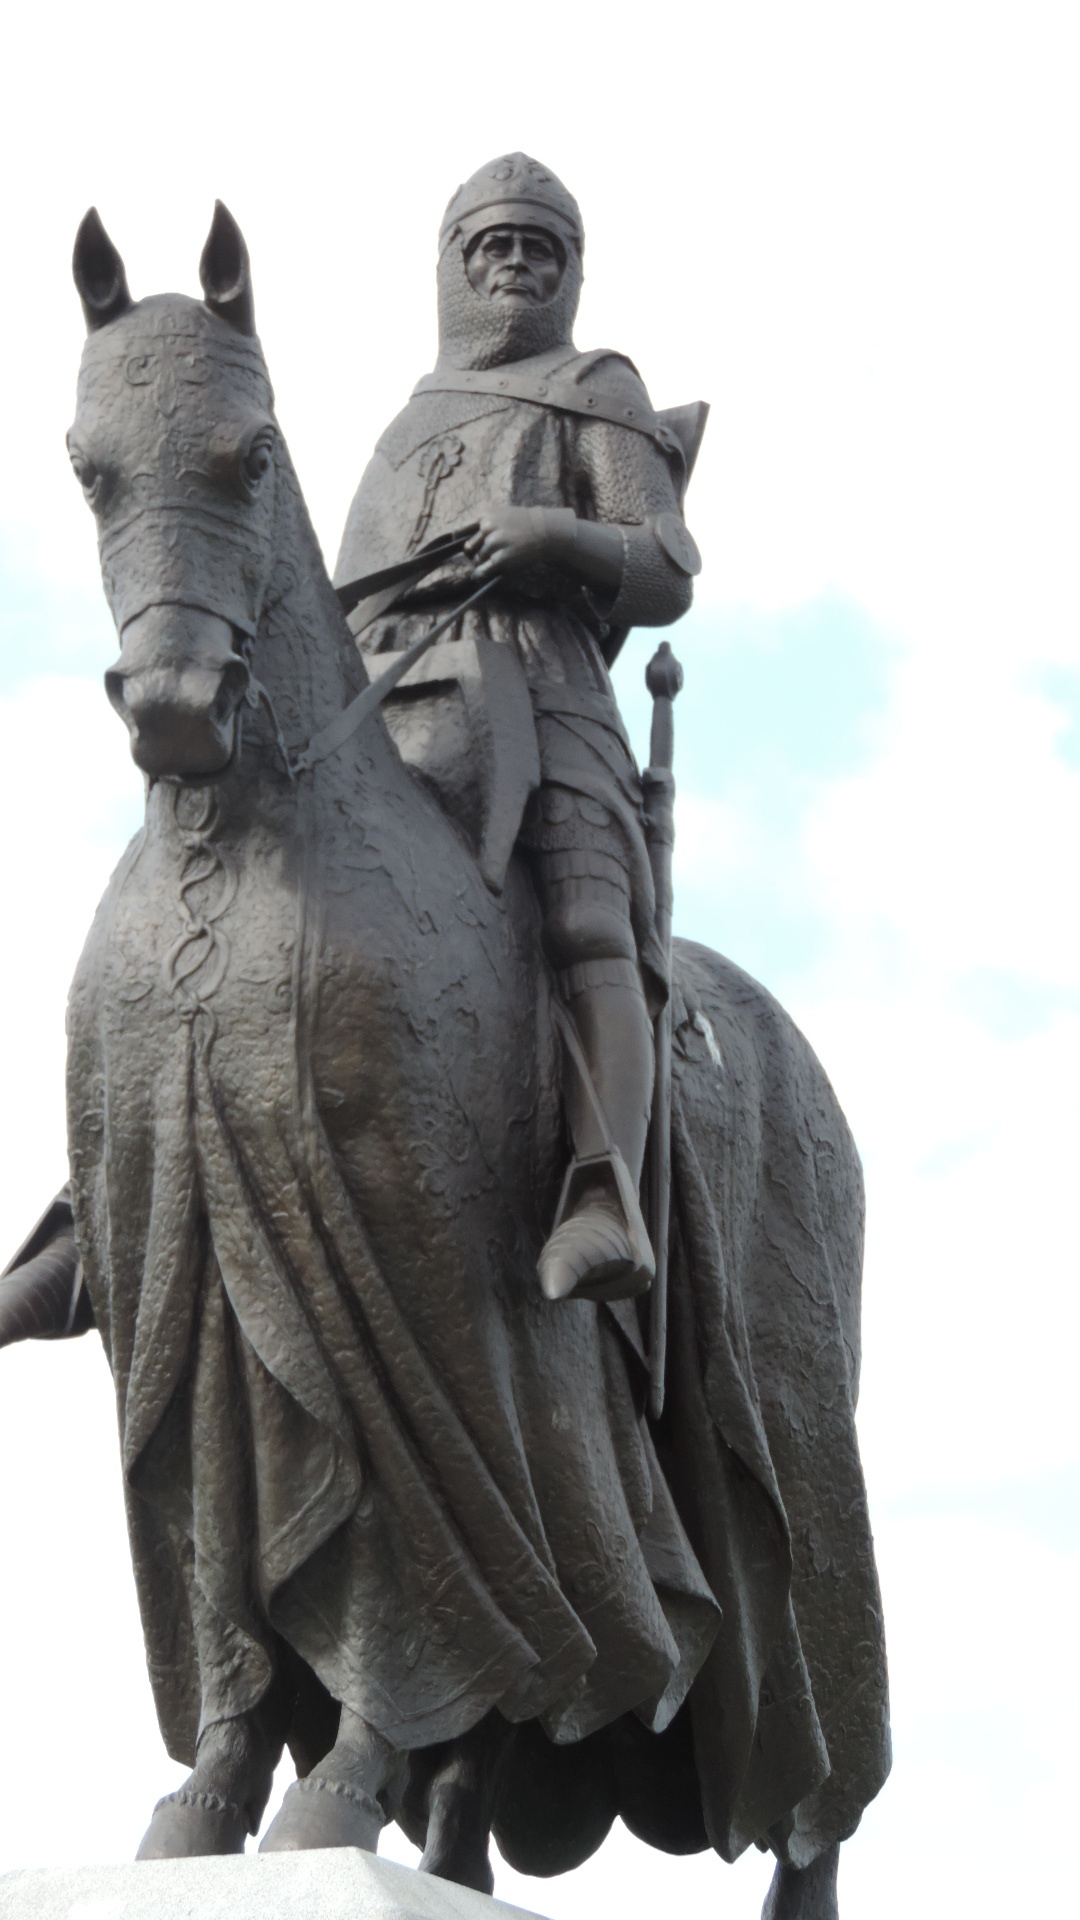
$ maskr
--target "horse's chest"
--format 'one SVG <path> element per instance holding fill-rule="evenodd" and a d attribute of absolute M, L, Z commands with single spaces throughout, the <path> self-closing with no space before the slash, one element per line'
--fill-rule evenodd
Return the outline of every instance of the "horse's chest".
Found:
<path fill-rule="evenodd" d="M 183 845 L 149 836 L 90 936 L 87 953 L 95 968 L 101 1011 L 113 1036 L 152 1024 L 189 1019 L 198 1011 L 210 1012 L 230 1027 L 254 1013 L 261 1002 L 280 1005 L 287 994 L 296 929 L 296 888 L 290 884 L 284 851 L 270 848 L 258 859 L 244 858 L 233 845 L 205 840 Z"/>
<path fill-rule="evenodd" d="M 428 889 L 429 906 L 417 907 L 383 868 L 321 877 L 295 842 L 249 839 L 243 844 L 193 832 L 149 834 L 91 934 L 72 1005 L 72 1073 L 83 1073 L 92 1035 L 114 1147 L 127 1153 L 196 1109 L 194 1056 L 205 1070 L 202 1081 L 238 1133 L 253 1140 L 269 1126 L 293 1133 L 299 1118 L 314 1113 L 333 1144 L 357 1166 L 429 1157 L 433 1139 L 463 1167 L 477 1155 L 489 1166 L 501 1156 L 506 1104 L 525 1113 L 535 1106 L 535 984 L 513 950 L 462 914 L 453 890 Z"/>

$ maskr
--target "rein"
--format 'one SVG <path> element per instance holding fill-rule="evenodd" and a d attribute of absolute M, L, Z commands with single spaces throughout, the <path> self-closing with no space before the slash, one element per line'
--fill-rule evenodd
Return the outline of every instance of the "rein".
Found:
<path fill-rule="evenodd" d="M 382 702 L 410 669 L 448 628 L 469 608 L 477 604 L 497 583 L 497 575 L 485 581 L 432 628 L 401 653 L 379 680 L 366 686 L 340 714 L 312 736 L 307 745 L 295 760 L 287 762 L 290 776 L 296 778 L 340 749 Z M 260 686 L 256 697 L 270 698 Z"/>
<path fill-rule="evenodd" d="M 339 715 L 313 735 L 296 759 L 290 759 L 268 691 L 253 676 L 247 693 L 248 704 L 266 707 L 289 776 L 292 781 L 340 749 L 379 706 L 409 670 L 466 609 L 478 603 L 495 584 L 494 577 L 484 583 L 402 653 L 377 682 L 368 684 Z M 437 537 L 403 561 L 334 589 L 340 606 L 346 616 L 364 602 L 372 603 L 369 615 L 359 630 L 377 614 L 388 610 L 408 588 L 461 552 L 478 530 L 478 522 Z"/>
<path fill-rule="evenodd" d="M 484 582 L 402 653 L 377 681 L 369 684 L 332 721 L 315 733 L 294 760 L 290 755 L 269 692 L 255 675 L 252 667 L 253 639 L 247 635 L 240 651 L 250 674 L 244 702 L 252 709 L 265 708 L 289 779 L 293 782 L 340 749 L 379 707 L 402 678 L 464 611 L 478 603 L 496 584 L 497 575 Z M 366 600 L 379 612 L 386 611 L 412 585 L 460 553 L 478 530 L 478 523 L 434 539 L 406 560 L 334 589 L 341 609 L 347 615 Z"/>

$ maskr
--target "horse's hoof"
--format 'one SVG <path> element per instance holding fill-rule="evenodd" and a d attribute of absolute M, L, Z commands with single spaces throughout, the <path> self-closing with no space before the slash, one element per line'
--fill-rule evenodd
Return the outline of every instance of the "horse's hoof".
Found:
<path fill-rule="evenodd" d="M 419 1870 L 490 1896 L 494 1890 L 494 1878 L 489 1857 L 489 1832 L 486 1826 L 478 1827 L 475 1817 L 475 1795 L 450 1792 L 437 1795 L 429 1817 L 427 1842 L 419 1864 Z"/>
<path fill-rule="evenodd" d="M 259 1852 L 306 1850 L 345 1847 L 356 1847 L 375 1853 L 385 1817 L 378 1803 L 361 1789 L 345 1782 L 329 1780 L 314 1775 L 295 1782 L 288 1790 L 278 1813 L 260 1844 Z"/>
<path fill-rule="evenodd" d="M 424 1852 L 418 1865 L 418 1870 L 490 1896 L 494 1891 L 494 1877 L 486 1847 L 481 1851 L 455 1849 L 444 1854 L 438 1850 Z"/>
<path fill-rule="evenodd" d="M 136 1860 L 184 1858 L 196 1856 L 235 1854 L 244 1852 L 248 1828 L 247 1816 L 242 1809 L 213 1793 L 189 1788 L 182 1788 L 158 1801 L 150 1824 L 137 1852 Z"/>
<path fill-rule="evenodd" d="M 778 1863 L 762 1911 L 761 1920 L 838 1920 L 837 1885 L 839 1846 L 837 1842 L 802 1871 Z"/>
<path fill-rule="evenodd" d="M 573 1297 L 597 1301 L 612 1301 L 636 1297 L 648 1289 L 654 1272 L 636 1259 L 629 1232 L 620 1211 L 603 1198 L 591 1199 L 557 1226 L 541 1252 L 537 1267 L 542 1291 L 549 1300 L 557 1301 Z"/>

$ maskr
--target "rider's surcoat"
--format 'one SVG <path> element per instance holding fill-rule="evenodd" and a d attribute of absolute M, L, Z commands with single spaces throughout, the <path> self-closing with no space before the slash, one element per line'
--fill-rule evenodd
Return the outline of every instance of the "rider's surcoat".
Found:
<path fill-rule="evenodd" d="M 514 752 L 502 756 L 507 776 L 489 798 L 486 870 L 496 883 L 520 828 L 526 845 L 569 852 L 584 838 L 597 858 L 616 858 L 630 877 L 635 927 L 644 970 L 659 986 L 663 969 L 652 926 L 651 884 L 643 840 L 640 780 L 611 687 L 606 659 L 631 625 L 664 625 L 678 618 L 690 604 L 694 550 L 681 520 L 683 457 L 678 443 L 655 414 L 632 363 L 616 353 L 581 354 L 566 345 L 498 369 L 484 383 L 497 388 L 500 374 L 513 392 L 471 390 L 468 372 L 428 376 L 380 439 L 352 504 L 335 573 L 339 582 L 363 576 L 474 520 L 485 509 L 510 505 L 570 508 L 581 518 L 617 525 L 622 535 L 625 562 L 617 595 L 599 593 L 546 564 L 500 584 L 482 605 L 463 614 L 453 642 L 470 658 L 499 649 L 521 691 L 516 703 L 502 671 L 502 710 L 491 729 L 516 725 Z M 457 560 L 425 581 L 362 632 L 360 645 L 369 657 L 403 648 L 467 591 L 468 562 Z M 590 414 L 590 395 L 603 414 Z"/>

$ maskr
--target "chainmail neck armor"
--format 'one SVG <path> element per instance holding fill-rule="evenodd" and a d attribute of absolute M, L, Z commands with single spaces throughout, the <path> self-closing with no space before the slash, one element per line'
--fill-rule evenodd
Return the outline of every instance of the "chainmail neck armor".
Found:
<path fill-rule="evenodd" d="M 561 345 L 572 346 L 572 331 L 580 296 L 582 273 L 581 260 L 574 249 L 568 253 L 565 270 L 555 297 L 545 305 L 522 308 L 489 301 L 474 290 L 467 276 L 463 246 L 454 241 L 445 250 L 438 265 L 439 369 L 487 369 L 531 357 Z"/>

